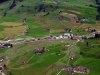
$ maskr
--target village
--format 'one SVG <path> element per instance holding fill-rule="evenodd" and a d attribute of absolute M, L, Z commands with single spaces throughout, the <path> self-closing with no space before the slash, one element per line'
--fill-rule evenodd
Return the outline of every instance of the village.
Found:
<path fill-rule="evenodd" d="M 18 41 L 19 43 L 23 42 L 21 43 L 28 42 L 33 42 L 40 41 L 51 40 L 64 39 L 68 39 L 80 41 L 86 39 L 100 38 L 100 32 L 98 31 L 94 31 L 89 34 L 83 35 L 72 34 L 70 33 L 65 33 L 61 35 L 57 36 L 53 35 L 45 36 L 47 37 L 37 38 L 19 38 L 15 39 L 17 38 L 11 38 L 13 39 L 8 38 L 3 40 L 0 40 L 0 48 L 9 48 L 13 47 L 13 45 L 9 43 L 11 42 L 15 42 L 15 45 Z M 92 29 L 90 30 L 89 28 L 89 31 L 92 31 Z"/>
<path fill-rule="evenodd" d="M 72 40 L 76 40 L 76 44 L 77 43 L 86 39 L 89 39 L 100 38 L 100 36 L 99 32 L 91 32 L 91 34 L 87 35 L 76 35 L 69 33 L 65 33 L 62 35 L 56 36 L 52 35 L 46 36 L 48 37 L 38 38 L 21 38 L 17 39 L 19 38 L 15 39 L 8 39 L 7 41 L 7 39 L 3 41 L 0 42 L 0 48 L 3 48 L 1 49 L 6 48 L 12 48 L 17 45 L 20 44 L 27 43 L 27 44 L 35 42 L 39 42 L 43 41 L 41 42 L 51 40 L 51 41 L 58 40 L 62 40 L 63 43 L 63 40 L 69 40 L 67 39 Z M 66 67 L 62 68 L 61 70 L 57 75 L 59 75 L 61 71 L 63 71 L 70 73 L 69 74 L 79 73 L 86 74 L 87 74 L 91 71 L 89 69 L 83 66 L 75 66 L 77 67 L 72 66 L 68 66 L 69 62 Z M 37 55 L 43 54 L 48 51 L 51 51 L 48 49 L 44 46 L 45 47 L 40 47 L 36 48 L 34 53 Z M 67 51 L 67 54 L 69 58 L 69 61 L 67 62 L 72 61 L 74 60 L 74 62 L 76 58 L 77 60 L 75 53 L 74 55 L 72 51 Z M 5 71 L 8 72 L 6 70 L 8 69 L 6 68 L 2 66 L 1 65 L 1 70 L 0 70 L 2 75 L 5 75 Z M 6 61 L 6 57 L 5 56 L 1 56 L 0 59 L 0 63 L 2 63 L 2 62 Z M 28 60 L 24 60 L 23 62 L 24 64 L 28 64 L 29 61 Z M 61 55 L 61 52 L 59 51 L 55 54 L 59 56 Z M 65 49 L 66 51 L 66 47 L 70 47 L 72 45 L 65 45 Z M 5 63 L 4 66 L 6 66 Z M 87 44 L 88 46 L 88 41 Z"/>
<path fill-rule="evenodd" d="M 95 30 L 96 29 L 93 29 L 89 28 L 85 30 L 88 32 L 92 32 L 89 34 L 84 35 L 72 34 L 72 30 L 68 28 L 68 29 L 65 30 L 68 32 L 61 35 L 53 35 L 49 34 L 48 36 L 39 38 L 7 38 L 3 40 L 0 40 L 0 48 L 3 49 L 5 48 L 6 49 L 12 48 L 17 45 L 20 44 L 26 43 L 29 44 L 35 42 L 41 42 L 51 40 L 49 41 L 60 40 L 63 42 L 63 40 L 69 40 L 67 39 L 71 40 L 75 40 L 76 42 L 75 46 L 78 42 L 88 39 L 100 38 L 100 32 Z M 68 74 L 80 73 L 85 74 L 89 74 L 90 70 L 87 68 L 83 66 L 79 66 L 73 67 L 75 66 L 69 66 L 69 61 L 76 61 L 74 60 L 78 58 L 76 56 L 72 51 L 67 51 L 68 59 L 69 59 L 67 63 L 67 66 L 62 68 L 57 74 L 58 75 L 63 71 L 70 73 Z M 44 52 L 51 51 L 45 47 L 39 47 L 37 48 L 36 48 L 34 52 L 36 55 L 40 55 L 46 53 Z M 0 73 L 3 75 L 5 75 L 8 69 L 6 65 L 7 64 L 3 64 L 3 66 L 1 66 Z M 6 57 L 5 56 L 1 56 L 0 59 L 0 63 L 7 61 Z M 24 60 L 23 63 L 24 65 L 29 63 L 30 60 Z M 61 55 L 61 51 L 59 51 L 55 54 L 59 56 Z M 23 20 L 23 25 L 24 25 L 28 26 L 26 24 L 26 19 Z M 66 47 L 70 47 L 72 45 L 65 45 L 65 48 L 64 48 L 66 51 Z M 28 27 L 27 28 L 26 26 L 26 30 L 29 30 L 27 29 Z M 88 41 L 87 44 L 88 46 Z M 27 31 L 26 32 L 27 34 Z"/>

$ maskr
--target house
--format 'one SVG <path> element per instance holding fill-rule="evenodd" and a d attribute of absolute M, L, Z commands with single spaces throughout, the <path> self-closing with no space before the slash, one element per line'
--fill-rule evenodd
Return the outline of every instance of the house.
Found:
<path fill-rule="evenodd" d="M 35 52 L 35 54 L 41 54 L 45 52 L 46 50 L 46 48 L 44 47 L 40 47 L 42 48 L 37 48 Z"/>
<path fill-rule="evenodd" d="M 88 21 L 89 20 L 83 17 L 78 17 L 78 21 L 77 19 L 76 23 L 83 23 Z"/>
<path fill-rule="evenodd" d="M 0 43 L 0 48 L 12 48 L 14 46 L 12 44 L 8 43 Z"/>
<path fill-rule="evenodd" d="M 70 33 L 66 33 L 65 32 L 64 37 L 69 38 L 70 38 L 74 35 Z"/>
<path fill-rule="evenodd" d="M 4 56 L 0 56 L 0 62 L 3 62 L 6 58 Z"/>

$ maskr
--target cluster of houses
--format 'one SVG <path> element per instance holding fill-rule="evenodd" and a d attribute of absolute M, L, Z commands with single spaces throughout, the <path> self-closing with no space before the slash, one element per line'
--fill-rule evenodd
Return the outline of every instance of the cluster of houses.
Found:
<path fill-rule="evenodd" d="M 8 43 L 0 43 L 0 48 L 12 48 L 14 46 L 12 44 Z"/>
<path fill-rule="evenodd" d="M 90 34 L 84 35 L 79 35 L 75 34 L 67 33 L 57 36 L 50 35 L 50 36 L 43 38 L 42 37 L 42 41 L 44 39 L 66 39 L 79 40 L 92 38 L 100 38 L 100 33 L 99 32 L 95 32 Z M 40 38 L 39 40 L 41 40 Z"/>
<path fill-rule="evenodd" d="M 66 39 L 79 40 L 93 38 L 98 38 L 96 37 L 100 38 L 100 34 L 98 33 L 93 33 L 85 35 L 80 35 L 68 33 L 64 33 L 66 34 L 58 35 L 60 36 L 50 35 L 46 37 L 41 38 L 37 38 L 25 39 L 20 40 L 19 42 L 32 42 L 39 41 L 48 40 L 52 40 L 57 39 L 55 40 L 62 39 Z"/>
<path fill-rule="evenodd" d="M 66 33 L 58 36 L 55 36 L 51 35 L 53 36 L 48 36 L 49 39 L 71 39 L 76 40 L 80 39 L 81 41 L 82 37 L 83 36 L 78 35 L 75 35 L 70 33 Z"/>
<path fill-rule="evenodd" d="M 79 40 L 93 38 L 98 38 L 96 37 L 100 38 L 100 33 L 98 32 L 94 32 L 96 33 L 93 33 L 85 35 L 80 35 L 68 33 L 64 33 L 64 34 L 58 36 L 52 35 L 46 36 L 48 37 L 39 38 L 35 39 L 37 38 L 28 39 L 24 39 L 21 41 L 27 42 L 31 42 L 29 41 L 33 42 L 36 41 L 47 40 L 60 39 L 66 39 Z"/>
<path fill-rule="evenodd" d="M 47 37 L 37 38 L 20 38 L 18 39 L 14 38 L 3 40 L 6 42 L 13 42 L 13 40 L 16 44 L 19 43 L 26 43 L 39 41 L 48 40 L 62 39 L 66 39 L 79 40 L 85 39 L 96 38 L 100 38 L 100 32 L 98 32 L 94 29 L 88 28 L 88 32 L 92 32 L 89 34 L 83 35 L 73 34 L 71 33 L 71 29 L 67 28 L 66 31 L 68 32 L 57 36 L 53 35 L 45 36 Z M 0 43 L 0 48 L 9 48 L 13 47 L 13 45 L 9 43 Z"/>
<path fill-rule="evenodd" d="M 65 33 L 65 34 L 58 36 L 51 36 L 53 37 L 49 36 L 50 39 L 68 39 L 77 40 L 81 40 L 87 38 L 87 39 L 90 38 L 95 37 L 95 34 L 83 35 L 82 36 L 80 35 L 75 34 Z"/>
<path fill-rule="evenodd" d="M 79 67 L 74 67 L 73 70 L 74 73 L 79 73 L 88 74 L 89 73 L 89 69 L 85 67 L 81 66 L 77 66 Z"/>
<path fill-rule="evenodd" d="M 78 73 L 83 74 L 89 74 L 90 70 L 87 68 L 82 66 L 79 66 L 75 67 L 68 67 L 64 68 L 64 71 L 69 73 L 72 74 Z"/>

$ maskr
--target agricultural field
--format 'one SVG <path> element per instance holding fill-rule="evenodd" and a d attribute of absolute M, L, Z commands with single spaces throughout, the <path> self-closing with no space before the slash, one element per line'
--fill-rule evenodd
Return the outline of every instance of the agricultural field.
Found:
<path fill-rule="evenodd" d="M 70 68 L 74 69 L 79 66 L 85 68 L 85 69 L 87 73 L 79 72 L 74 71 L 74 75 L 99 75 L 100 73 L 100 4 L 99 0 L 1 0 L 0 3 L 0 69 L 3 64 L 4 68 L 3 72 L 0 70 L 0 74 L 3 75 L 69 75 L 73 74 L 73 73 Z M 6 71 L 5 68 L 5 64 L 6 66 Z"/>

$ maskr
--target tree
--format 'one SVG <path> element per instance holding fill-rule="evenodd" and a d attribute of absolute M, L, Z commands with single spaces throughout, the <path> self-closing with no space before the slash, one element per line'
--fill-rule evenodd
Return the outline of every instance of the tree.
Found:
<path fill-rule="evenodd" d="M 40 4 L 44 4 L 45 0 L 38 0 L 39 5 Z"/>
<path fill-rule="evenodd" d="M 89 42 L 86 42 L 86 45 L 89 46 Z"/>
<path fill-rule="evenodd" d="M 10 6 L 9 5 L 9 9 L 11 9 L 15 7 L 16 5 L 16 0 L 13 0 Z"/>
<path fill-rule="evenodd" d="M 56 7 L 59 8 L 61 2 L 59 1 L 61 0 L 54 0 L 56 3 Z"/>
<path fill-rule="evenodd" d="M 11 71 L 9 71 L 7 75 L 13 75 Z"/>
<path fill-rule="evenodd" d="M 0 0 L 0 4 L 1 3 L 9 0 Z"/>

